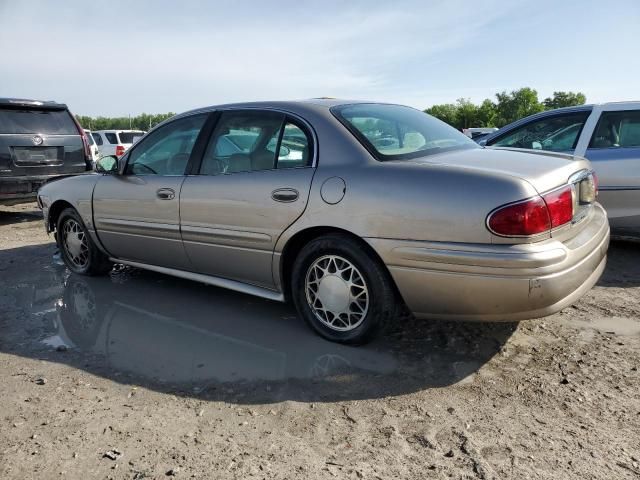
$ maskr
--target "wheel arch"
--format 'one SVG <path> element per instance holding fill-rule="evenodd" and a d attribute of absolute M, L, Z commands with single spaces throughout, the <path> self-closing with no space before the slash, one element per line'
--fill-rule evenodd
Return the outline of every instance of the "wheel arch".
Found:
<path fill-rule="evenodd" d="M 56 230 L 58 221 L 60 215 L 65 209 L 70 208 L 77 210 L 71 203 L 65 200 L 58 199 L 49 208 L 47 222 L 47 231 L 51 232 Z"/>
<path fill-rule="evenodd" d="M 315 226 L 306 228 L 295 233 L 285 244 L 280 255 L 279 270 L 280 287 L 287 301 L 291 298 L 291 278 L 294 262 L 303 247 L 311 241 L 320 237 L 333 234 L 342 235 L 356 241 L 365 250 L 382 265 L 387 274 L 398 300 L 403 301 L 400 293 L 395 282 L 386 265 L 380 256 L 376 251 L 366 240 L 354 233 L 342 228 L 327 226 Z"/>

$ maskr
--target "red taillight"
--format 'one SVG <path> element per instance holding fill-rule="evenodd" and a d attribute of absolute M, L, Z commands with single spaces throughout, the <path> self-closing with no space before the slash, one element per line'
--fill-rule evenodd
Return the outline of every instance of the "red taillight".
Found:
<path fill-rule="evenodd" d="M 544 200 L 540 196 L 522 202 L 505 206 L 493 212 L 488 219 L 488 225 L 492 232 L 502 236 L 527 236 L 539 234 L 551 229 L 551 223 L 547 206 Z"/>
<path fill-rule="evenodd" d="M 125 147 L 121 145 L 117 145 L 116 147 L 116 151 L 115 152 L 116 156 L 122 156 L 125 152 Z"/>
<path fill-rule="evenodd" d="M 574 212 L 573 192 L 571 186 L 567 186 L 549 193 L 541 197 L 537 196 L 522 202 L 507 205 L 496 210 L 489 216 L 487 224 L 493 233 L 503 236 L 531 236 L 540 234 L 565 224 L 572 220 Z"/>
<path fill-rule="evenodd" d="M 552 228 L 554 228 L 566 224 L 572 220 L 574 213 L 574 206 L 573 195 L 571 186 L 567 185 L 567 186 L 552 192 L 542 197 L 543 198 L 549 210 L 549 214 Z"/>
<path fill-rule="evenodd" d="M 83 144 L 83 148 L 85 155 L 85 161 L 90 162 L 92 157 L 89 143 L 86 133 L 82 127 L 79 123 L 75 116 L 71 115 L 81 137 Z"/>

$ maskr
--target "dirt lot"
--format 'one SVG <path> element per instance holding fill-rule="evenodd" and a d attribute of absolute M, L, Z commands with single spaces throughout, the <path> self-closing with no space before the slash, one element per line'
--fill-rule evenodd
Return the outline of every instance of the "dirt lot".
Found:
<path fill-rule="evenodd" d="M 115 270 L 110 277 L 89 279 L 72 276 L 54 258 L 55 249 L 32 204 L 0 210 L 0 478 L 114 478 L 310 479 L 323 478 L 386 479 L 463 478 L 632 479 L 640 476 L 640 244 L 613 243 L 608 267 L 597 287 L 573 307 L 544 320 L 492 325 L 401 320 L 370 346 L 357 349 L 321 341 L 297 320 L 290 307 L 202 285 L 130 269 Z"/>

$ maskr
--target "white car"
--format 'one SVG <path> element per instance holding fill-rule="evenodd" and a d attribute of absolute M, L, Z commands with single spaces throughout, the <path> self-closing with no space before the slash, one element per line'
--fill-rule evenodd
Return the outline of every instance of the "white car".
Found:
<path fill-rule="evenodd" d="M 100 151 L 100 156 L 107 156 L 112 155 L 121 156 L 140 138 L 145 135 L 146 131 L 134 130 L 100 130 L 92 132 L 92 135 Z"/>
<path fill-rule="evenodd" d="M 96 161 L 101 157 L 100 152 L 91 131 L 87 129 L 84 129 L 87 139 L 89 145 L 89 149 L 91 156 L 92 166 L 95 168 Z"/>

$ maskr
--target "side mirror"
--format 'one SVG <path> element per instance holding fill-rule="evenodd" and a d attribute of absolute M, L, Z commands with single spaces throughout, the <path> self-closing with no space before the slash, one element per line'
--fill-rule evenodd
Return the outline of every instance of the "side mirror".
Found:
<path fill-rule="evenodd" d="M 479 146 L 485 147 L 487 143 L 487 140 L 486 139 L 482 139 L 477 142 Z"/>
<path fill-rule="evenodd" d="M 116 156 L 104 156 L 97 160 L 95 168 L 96 172 L 106 174 L 116 174 L 118 171 L 118 160 Z"/>
<path fill-rule="evenodd" d="M 542 150 L 542 143 L 541 143 L 537 141 L 533 141 L 531 145 L 531 148 L 537 150 Z"/>

